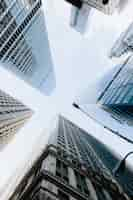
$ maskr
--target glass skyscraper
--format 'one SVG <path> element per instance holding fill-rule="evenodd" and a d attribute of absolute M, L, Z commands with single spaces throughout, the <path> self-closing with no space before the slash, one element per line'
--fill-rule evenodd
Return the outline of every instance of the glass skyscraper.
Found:
<path fill-rule="evenodd" d="M 130 188 L 125 186 L 127 183 L 125 178 L 125 182 L 117 181 L 111 172 L 114 166 L 117 164 L 118 160 L 111 152 L 108 148 L 90 135 L 65 118 L 60 115 L 55 122 L 54 127 L 47 146 L 43 151 L 40 157 L 36 161 L 33 166 L 26 175 L 21 182 L 12 196 L 11 196 L 10 200 L 50 200 L 115 200 L 113 199 L 122 200 L 130 200 L 131 190 L 130 192 L 131 186 L 129 182 Z"/>
<path fill-rule="evenodd" d="M 118 70 L 114 76 L 112 80 L 110 80 L 107 86 L 103 92 L 102 93 L 98 100 L 98 102 L 104 106 L 105 106 L 116 112 L 117 114 L 122 115 L 127 118 L 132 120 L 133 118 L 133 57 L 129 57 L 122 65 L 121 64 Z"/>
<path fill-rule="evenodd" d="M 41 8 L 42 4 L 41 0 L 4 0 L 0 2 L 0 62 L 5 68 L 10 70 L 23 79 L 34 87 L 39 89 L 42 93 L 47 94 L 51 93 L 55 86 L 55 80 L 52 60 L 48 38 L 47 30 L 46 29 L 44 16 L 43 12 Z"/>
<path fill-rule="evenodd" d="M 126 31 L 122 32 L 120 36 L 115 43 L 111 49 L 110 54 L 109 56 L 112 57 L 121 57 L 121 56 L 126 54 L 130 52 L 132 53 L 133 51 L 133 23 L 131 23 L 127 29 Z"/>

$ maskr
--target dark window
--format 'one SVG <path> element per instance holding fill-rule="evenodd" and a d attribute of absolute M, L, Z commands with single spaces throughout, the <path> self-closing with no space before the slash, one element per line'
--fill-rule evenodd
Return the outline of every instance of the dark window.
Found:
<path fill-rule="evenodd" d="M 80 191 L 81 192 L 88 196 L 89 196 L 89 192 L 85 178 L 86 177 L 82 175 L 75 171 L 75 175 L 77 184 L 77 187 Z"/>
<path fill-rule="evenodd" d="M 69 196 L 63 192 L 59 190 L 58 192 L 59 200 L 69 200 Z"/>
<path fill-rule="evenodd" d="M 56 162 L 56 176 L 60 177 L 61 178 L 66 182 L 68 183 L 69 182 L 68 177 L 68 166 L 64 163 L 57 159 Z"/>

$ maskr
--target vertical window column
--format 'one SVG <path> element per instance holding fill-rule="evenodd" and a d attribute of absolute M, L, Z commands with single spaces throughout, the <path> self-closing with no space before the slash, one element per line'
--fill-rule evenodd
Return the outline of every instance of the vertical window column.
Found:
<path fill-rule="evenodd" d="M 90 192 L 87 185 L 85 178 L 86 177 L 82 175 L 75 171 L 76 183 L 77 181 L 76 185 L 77 183 L 77 189 L 85 195 L 88 196 L 90 196 Z"/>
<path fill-rule="evenodd" d="M 69 182 L 68 173 L 68 166 L 63 162 L 58 159 L 56 161 L 56 176 L 60 177 L 61 179 L 67 183 Z"/>
<path fill-rule="evenodd" d="M 70 185 L 74 187 L 75 189 L 77 187 L 76 182 L 76 178 L 74 172 L 74 170 L 70 167 L 68 167 L 68 171 L 69 181 Z"/>

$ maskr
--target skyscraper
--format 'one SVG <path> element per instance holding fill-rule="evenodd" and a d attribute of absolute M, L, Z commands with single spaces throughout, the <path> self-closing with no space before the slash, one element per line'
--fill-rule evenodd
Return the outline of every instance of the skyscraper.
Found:
<path fill-rule="evenodd" d="M 133 57 L 129 57 L 123 64 L 119 66 L 119 68 L 113 77 L 108 83 L 106 88 L 104 90 L 100 96 L 98 100 L 99 103 L 113 111 L 117 113 L 116 114 L 120 115 L 129 120 L 132 121 L 133 117 Z"/>
<path fill-rule="evenodd" d="M 106 14 L 112 14 L 116 7 L 118 7 L 119 4 L 121 0 L 65 0 L 70 3 L 74 6 L 80 9 L 81 8 L 83 4 L 85 4 L 93 8 L 95 8 L 105 13 Z"/>
<path fill-rule="evenodd" d="M 70 22 L 70 26 L 74 28 L 74 29 L 82 34 L 85 33 L 87 28 L 88 28 L 88 21 L 89 19 L 87 18 L 91 18 L 91 7 L 88 6 L 87 7 L 85 3 L 84 5 L 83 3 L 82 8 L 80 8 L 80 9 L 74 6 L 72 6 L 71 11 Z"/>
<path fill-rule="evenodd" d="M 106 146 L 105 146 L 90 135 L 65 118 L 60 115 L 54 125 L 54 128 L 50 137 L 48 146 L 45 149 L 42 154 L 37 160 L 34 165 L 31 169 L 26 175 L 14 193 L 9 200 L 34 200 L 91 200 L 112 200 L 116 199 L 121 200 L 130 200 L 130 195 L 128 198 L 129 189 L 123 187 L 113 176 L 111 172 L 112 168 L 117 164 L 117 159 Z M 126 178 L 124 184 L 126 183 Z"/>
<path fill-rule="evenodd" d="M 109 56 L 112 58 L 113 57 L 121 57 L 121 56 L 126 54 L 130 52 L 132 53 L 133 51 L 133 23 L 131 24 L 130 24 L 126 31 L 122 32 L 120 36 L 111 49 Z"/>
<path fill-rule="evenodd" d="M 13 98 L 7 94 L 0 90 L 0 143 L 3 138 L 5 139 L 5 137 L 13 135 L 23 126 L 26 121 L 27 120 L 31 117 L 32 113 L 32 111 L 27 107 L 19 101 Z"/>
<path fill-rule="evenodd" d="M 44 16 L 43 12 L 41 8 L 42 4 L 41 0 L 4 0 L 0 2 L 0 61 L 5 68 L 10 70 L 30 84 L 34 87 L 39 89 L 43 93 L 47 94 L 51 93 L 55 86 L 55 80 L 52 60 L 48 38 L 48 34 L 46 29 Z"/>
<path fill-rule="evenodd" d="M 91 13 L 92 8 L 94 8 L 104 13 L 109 15 L 113 13 L 116 8 L 119 7 L 121 0 L 64 0 L 72 4 L 70 20 L 70 26 L 82 34 L 85 33 L 88 27 L 89 23 L 88 24 L 90 17 L 91 19 L 92 11 Z"/>

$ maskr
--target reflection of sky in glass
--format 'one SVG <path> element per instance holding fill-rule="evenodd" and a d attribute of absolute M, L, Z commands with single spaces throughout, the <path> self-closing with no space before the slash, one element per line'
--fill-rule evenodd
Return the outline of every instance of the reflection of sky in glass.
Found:
<path fill-rule="evenodd" d="M 118 38 L 111 49 L 110 54 L 109 56 L 112 57 L 119 57 L 123 55 L 125 55 L 129 53 L 132 53 L 133 49 L 132 47 L 133 45 L 133 23 L 131 23 L 126 30 L 123 30 L 123 31 Z"/>
<path fill-rule="evenodd" d="M 46 94 L 50 94 L 55 87 L 55 78 L 54 74 L 53 63 L 48 39 L 48 35 L 45 23 L 44 15 L 42 10 L 40 10 L 40 6 L 39 1 L 35 1 L 32 6 L 34 7 L 29 6 L 28 12 L 24 6 L 24 10 L 22 6 L 20 1 L 13 4 L 13 5 L 10 9 L 10 15 L 7 19 L 8 23 L 7 27 L 4 27 L 5 29 L 10 27 L 10 35 L 8 36 L 6 41 L 3 39 L 2 49 L 0 53 L 1 57 L 1 61 L 6 68 L 7 68 L 32 85 L 34 87 L 39 89 L 42 93 Z M 5 51 L 8 40 L 11 42 L 7 50 Z M 14 23 L 14 30 L 11 29 Z M 37 10 L 38 7 L 38 12 L 33 10 Z M 13 36 L 12 42 L 10 41 Z M 32 15 L 32 18 L 28 17 Z M 20 29 L 21 27 L 21 31 L 17 31 Z M 11 27 L 8 25 L 11 24 Z M 46 81 L 46 84 L 43 83 Z M 7 34 L 5 30 L 5 34 Z M 15 33 L 15 38 L 14 36 Z"/>
<path fill-rule="evenodd" d="M 133 141 L 132 132 L 133 125 L 132 121 L 133 117 L 133 65 L 132 67 L 133 58 L 129 57 L 123 64 L 115 66 L 112 70 L 110 70 L 100 79 L 91 85 L 90 86 L 91 89 L 88 88 L 82 95 L 78 100 L 78 102 L 81 107 L 81 108 L 85 114 L 89 117 L 93 118 L 93 120 L 100 124 L 104 127 L 106 127 L 113 131 L 114 133 L 131 141 Z"/>
<path fill-rule="evenodd" d="M 131 91 L 133 84 L 133 58 L 129 58 L 131 59 L 127 59 L 119 68 L 119 69 L 113 77 L 113 79 L 109 80 L 109 82 L 107 86 L 102 94 L 102 95 L 99 100 L 101 100 L 102 104 L 110 105 L 114 104 L 115 105 L 122 105 L 126 104 L 131 105 L 133 104 L 132 100 L 133 98 L 133 92 L 131 92 Z"/>
<path fill-rule="evenodd" d="M 109 144 L 111 147 L 122 155 L 133 149 L 132 145 L 128 144 L 111 134 L 107 134 L 105 130 L 97 124 L 88 120 L 85 116 L 78 112 L 74 112 L 71 107 L 71 105 L 76 95 L 95 80 L 100 80 L 104 73 L 110 69 L 117 63 L 108 59 L 107 55 L 114 42 L 115 42 L 119 35 L 133 19 L 132 6 L 131 5 L 119 15 L 116 13 L 112 16 L 105 16 L 98 12 L 94 12 L 88 32 L 83 37 L 69 26 L 70 14 L 70 6 L 61 0 L 57 1 L 51 0 L 48 1 L 44 1 L 44 7 L 49 40 L 53 59 L 56 77 L 56 88 L 50 97 L 46 97 L 19 79 L 11 73 L 9 73 L 0 67 L 0 77 L 1 89 L 2 89 L 23 102 L 34 110 L 35 113 L 32 119 L 10 143 L 4 151 L 0 153 L 0 159 L 2 160 L 0 168 L 0 192 L 3 191 L 4 184 L 10 183 L 11 189 L 12 181 L 8 181 L 12 174 L 20 173 L 24 174 L 28 166 L 24 161 L 32 157 L 34 159 L 39 151 L 39 144 L 45 147 L 49 134 L 47 128 L 56 112 L 62 112 L 66 111 L 65 115 L 86 130 L 93 133 L 96 137 L 101 139 L 105 144 Z M 111 118 L 100 112 L 99 117 L 103 116 L 102 121 L 106 122 L 107 117 L 111 124 Z M 124 130 L 123 134 L 129 134 L 129 129 L 124 124 Z M 123 126 L 119 127 L 118 122 L 114 129 L 117 130 L 123 131 Z M 130 133 L 133 133 L 131 128 Z M 89 99 L 89 92 L 87 97 Z M 33 154 L 33 149 L 35 150 Z"/>

